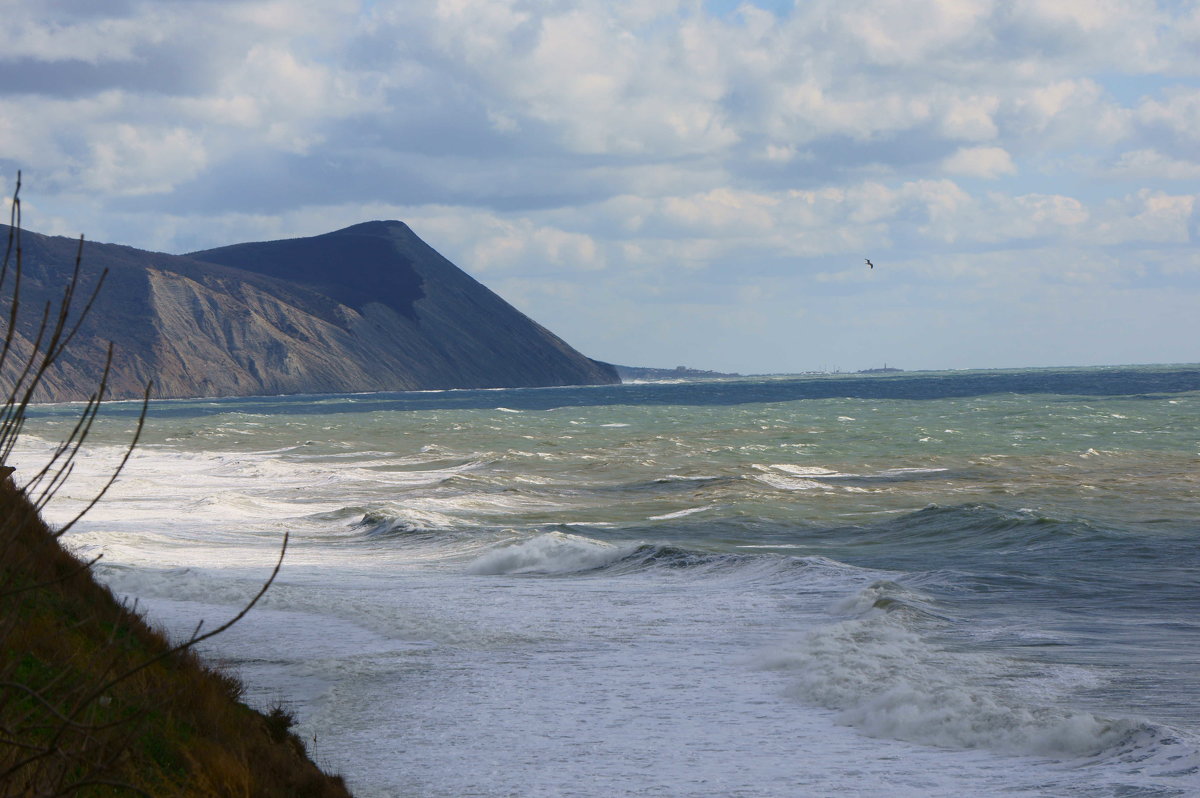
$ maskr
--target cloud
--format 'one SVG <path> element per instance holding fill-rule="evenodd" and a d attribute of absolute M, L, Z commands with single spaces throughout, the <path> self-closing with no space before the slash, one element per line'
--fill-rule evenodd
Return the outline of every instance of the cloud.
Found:
<path fill-rule="evenodd" d="M 851 2 L 846 4 L 844 12 L 836 15 L 836 25 L 847 37 L 860 45 L 864 59 L 887 66 L 902 65 L 908 66 L 923 65 L 946 54 L 978 46 L 984 37 L 987 28 L 983 24 L 991 14 L 993 4 L 985 0 L 884 0 L 880 2 Z"/>
<path fill-rule="evenodd" d="M 200 138 L 188 129 L 180 127 L 157 129 L 139 128 L 126 124 L 120 124 L 97 131 L 100 135 L 91 143 L 89 163 L 80 176 L 83 189 L 113 196 L 159 193 L 168 191 L 180 182 L 198 174 L 206 166 L 207 155 Z"/>
<path fill-rule="evenodd" d="M 959 149 L 943 162 L 943 168 L 948 174 L 993 179 L 1006 175 L 1015 174 L 1017 170 L 1008 152 L 1001 147 L 965 147 Z"/>
<path fill-rule="evenodd" d="M 843 339 L 838 360 L 877 359 L 868 336 L 837 322 L 839 311 L 899 325 L 895 340 L 947 354 L 921 339 L 971 319 L 946 303 L 971 303 L 976 317 L 1002 323 L 987 301 L 1020 301 L 1051 314 L 1076 313 L 1042 299 L 1086 283 L 1092 309 L 1122 301 L 1134 271 L 1197 300 L 1196 264 L 1180 255 L 1197 237 L 1197 203 L 1184 181 L 1200 176 L 1200 8 L 1167 0 L 816 0 L 787 7 L 749 2 L 718 16 L 683 0 L 442 0 L 421 4 L 212 0 L 206 2 L 47 0 L 7 5 L 0 33 L 0 171 L 25 170 L 30 227 L 95 237 L 175 252 L 246 240 L 315 234 L 370 218 L 401 218 L 466 269 L 519 296 L 522 309 L 596 356 L 630 363 L 641 357 L 738 370 L 765 337 Z M 780 343 L 762 371 L 816 366 Z M 1130 294 L 1129 317 L 1152 319 L 1163 293 Z M 954 366 L 998 351 L 982 334 Z M 1038 349 L 1014 343 L 1012 366 Z M 699 341 L 724 362 L 701 363 Z M 881 266 L 865 277 L 859 269 L 868 255 Z M 1149 335 L 1141 345 L 1149 360 L 1158 349 Z"/>
<path fill-rule="evenodd" d="M 1097 244 L 1118 244 L 1132 241 L 1183 244 L 1189 243 L 1191 238 L 1190 222 L 1197 203 L 1197 195 L 1170 195 L 1160 190 L 1142 189 L 1119 200 L 1110 200 L 1104 205 L 1107 212 L 1095 231 Z"/>
<path fill-rule="evenodd" d="M 1165 132 L 1178 144 L 1190 147 L 1194 153 L 1196 145 L 1200 145 L 1200 88 L 1190 87 L 1172 87 L 1166 91 L 1161 99 L 1150 98 L 1141 103 L 1136 112 L 1136 120 L 1151 130 Z"/>
<path fill-rule="evenodd" d="M 1123 152 L 1112 162 L 1100 171 L 1107 176 L 1137 181 L 1155 181 L 1200 180 L 1200 162 L 1173 158 L 1151 148 Z"/>

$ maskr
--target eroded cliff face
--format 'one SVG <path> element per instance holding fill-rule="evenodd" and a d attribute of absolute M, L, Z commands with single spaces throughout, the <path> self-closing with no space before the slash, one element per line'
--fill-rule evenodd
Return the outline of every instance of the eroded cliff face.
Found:
<path fill-rule="evenodd" d="M 158 335 L 153 354 L 163 391 L 171 395 L 218 396 L 332 391 L 343 385 L 365 386 L 371 381 L 359 362 L 345 355 L 354 342 L 346 330 L 243 283 L 224 281 L 212 287 L 182 276 L 151 268 L 147 273 L 150 285 L 150 309 L 155 319 Z"/>
<path fill-rule="evenodd" d="M 108 393 L 111 398 L 137 398 L 152 379 L 156 398 L 462 388 L 509 387 L 617 383 L 614 368 L 586 358 L 433 251 L 400 222 L 373 222 L 313 238 L 239 245 L 178 257 L 115 245 L 86 244 L 81 282 L 86 291 L 106 268 L 105 286 L 60 365 L 47 375 L 39 402 L 87 399 L 99 381 L 108 340 L 116 342 Z M 10 385 L 15 367 L 31 349 L 44 303 L 56 301 L 73 268 L 76 242 L 25 232 L 21 311 L 14 337 L 14 351 L 0 378 Z"/>

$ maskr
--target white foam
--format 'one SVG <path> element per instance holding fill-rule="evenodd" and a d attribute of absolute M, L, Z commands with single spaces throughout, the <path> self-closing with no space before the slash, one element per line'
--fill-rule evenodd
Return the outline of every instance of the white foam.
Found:
<path fill-rule="evenodd" d="M 773 464 L 770 468 L 795 476 L 808 477 L 827 477 L 846 476 L 846 475 L 831 469 L 814 466 L 803 466 L 791 464 Z"/>
<path fill-rule="evenodd" d="M 519 543 L 501 546 L 486 553 L 467 566 L 468 573 L 483 575 L 514 574 L 562 574 L 590 570 L 612 564 L 632 552 L 633 546 L 620 547 L 581 537 L 559 533 L 547 533 Z"/>
<path fill-rule="evenodd" d="M 688 508 L 686 509 L 660 515 L 650 516 L 648 520 L 668 520 L 680 518 L 707 511 L 712 509 L 717 505 L 707 505 L 707 506 Z"/>
<path fill-rule="evenodd" d="M 1108 719 L 1087 712 L 1028 702 L 1031 696 L 1024 694 L 1019 676 L 1032 680 L 1038 676 L 1035 666 L 980 654 L 948 651 L 932 645 L 885 613 L 870 617 L 845 621 L 811 631 L 795 643 L 764 653 L 757 663 L 764 668 L 788 671 L 793 676 L 792 695 L 838 712 L 838 721 L 870 735 L 950 748 L 979 748 L 1005 753 L 1067 758 L 1092 755 L 1114 746 L 1146 725 L 1134 719 Z"/>
<path fill-rule="evenodd" d="M 456 521 L 452 516 L 423 507 L 406 504 L 389 503 L 372 509 L 363 515 L 362 519 L 347 531 L 357 534 L 362 532 L 364 528 L 373 533 L 383 533 L 400 530 L 450 530 L 456 528 Z"/>
<path fill-rule="evenodd" d="M 828 490 L 829 486 L 823 483 L 808 479 L 771 474 L 759 474 L 754 476 L 756 480 L 777 489 L 790 491 L 811 490 L 821 489 Z"/>
<path fill-rule="evenodd" d="M 830 610 L 835 614 L 859 616 L 868 614 L 892 601 L 901 601 L 916 605 L 925 601 L 926 597 L 918 592 L 889 580 L 879 580 L 852 594 L 834 603 Z"/>

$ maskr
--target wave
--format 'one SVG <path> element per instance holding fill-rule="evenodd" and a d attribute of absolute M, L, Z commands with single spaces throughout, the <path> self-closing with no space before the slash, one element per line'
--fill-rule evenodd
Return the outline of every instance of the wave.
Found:
<path fill-rule="evenodd" d="M 786 491 L 809 490 L 828 490 L 830 486 L 822 482 L 814 479 L 767 473 L 756 475 L 755 479 L 761 483 L 776 489 Z"/>
<path fill-rule="evenodd" d="M 952 620 L 946 610 L 939 606 L 934 598 L 908 585 L 888 579 L 873 582 L 850 596 L 835 603 L 831 609 L 835 613 L 841 615 L 861 615 L 876 611 L 905 615 L 908 622 L 924 621 L 947 622 Z"/>
<path fill-rule="evenodd" d="M 617 533 L 627 539 L 664 538 L 697 548 L 740 549 L 770 549 L 776 554 L 790 549 L 802 554 L 823 554 L 842 560 L 886 568 L 925 572 L 932 562 L 960 570 L 991 574 L 997 572 L 995 554 L 1020 555 L 1004 562 L 1002 571 L 1012 578 L 1021 578 L 1024 563 L 1031 566 L 1030 574 L 1043 573 L 1032 565 L 1037 557 L 1075 556 L 1074 549 L 1085 551 L 1097 544 L 1106 544 L 1108 551 L 1135 554 L 1146 546 L 1163 546 L 1162 535 L 1150 541 L 1136 531 L 1114 528 L 1084 519 L 1058 517 L 1031 509 L 1011 509 L 991 504 L 934 505 L 860 526 L 832 526 L 798 517 L 774 517 L 737 513 L 737 502 L 727 503 L 724 496 L 689 496 L 694 502 L 677 509 L 618 524 Z M 597 530 L 597 537 L 612 539 L 613 529 Z M 586 531 L 590 525 L 580 523 L 572 532 Z"/>
<path fill-rule="evenodd" d="M 932 479 L 962 478 L 970 475 L 941 467 L 899 467 L 887 469 L 872 473 L 863 473 L 841 472 L 823 467 L 788 464 L 774 464 L 770 465 L 754 465 L 760 471 L 778 471 L 793 476 L 831 482 L 876 483 L 903 482 Z"/>
<path fill-rule="evenodd" d="M 647 519 L 652 521 L 671 520 L 685 517 L 710 510 L 715 508 L 715 505 L 707 505 L 709 506 L 694 507 L 659 515 L 651 516 Z"/>
<path fill-rule="evenodd" d="M 766 584 L 843 594 L 830 608 L 840 619 L 758 654 L 753 664 L 790 674 L 790 696 L 835 711 L 837 720 L 868 735 L 945 748 L 974 749 L 1081 763 L 1090 758 L 1116 762 L 1124 769 L 1167 778 L 1179 773 L 1200 773 L 1200 748 L 1174 728 L 1139 718 L 1109 716 L 1068 705 L 1071 692 L 1100 686 L 1102 680 L 1088 668 L 1019 659 L 1013 656 L 978 649 L 962 631 L 968 620 L 921 587 L 921 578 L 903 574 L 889 575 L 826 558 L 711 551 L 684 546 L 638 541 L 614 543 L 562 532 L 550 532 L 490 549 L 466 566 L 475 575 L 584 576 L 668 575 L 697 581 L 730 580 L 740 585 Z"/>
<path fill-rule="evenodd" d="M 467 572 L 478 575 L 620 576 L 644 573 L 674 574 L 696 581 L 728 580 L 741 584 L 797 585 L 809 589 L 844 591 L 852 585 L 878 578 L 881 572 L 849 565 L 826 557 L 709 551 L 675 545 L 634 540 L 614 543 L 567 532 L 552 531 L 516 542 L 506 541 L 485 552 L 467 566 Z"/>
<path fill-rule="evenodd" d="M 978 474 L 938 467 L 897 467 L 869 473 L 843 472 L 819 466 L 807 466 L 786 463 L 782 464 L 754 464 L 751 478 L 758 482 L 782 491 L 813 490 L 855 492 L 859 493 L 893 484 L 932 480 L 978 479 Z"/>
<path fill-rule="evenodd" d="M 541 535 L 518 543 L 500 546 L 485 553 L 467 566 L 467 573 L 481 575 L 526 574 L 556 575 L 592 571 L 618 561 L 634 549 L 633 545 L 619 546 L 579 536 L 554 532 Z"/>
<path fill-rule="evenodd" d="M 952 506 L 931 504 L 920 510 L 867 527 L 837 529 L 838 536 L 850 543 L 861 543 L 868 540 L 873 544 L 901 543 L 908 548 L 925 545 L 936 546 L 941 553 L 958 548 L 996 551 L 1001 549 L 1013 551 L 1052 547 L 1078 542 L 1112 541 L 1124 537 L 1117 531 L 1104 528 L 1084 519 L 1059 518 L 1027 508 L 1011 509 L 992 504 L 969 503 Z"/>
<path fill-rule="evenodd" d="M 598 494 L 618 493 L 667 495 L 692 491 L 704 491 L 741 482 L 743 478 L 735 476 L 715 476 L 703 475 L 697 476 L 670 474 L 655 479 L 589 487 L 589 491 Z"/>
<path fill-rule="evenodd" d="M 1002 754 L 1044 757 L 1080 766 L 1101 763 L 1116 764 L 1133 782 L 1178 784 L 1177 779 L 1200 776 L 1200 742 L 1191 734 L 1138 717 L 1112 717 L 1068 705 L 1072 692 L 1097 687 L 1104 681 L 1096 672 L 1077 666 L 1031 661 L 997 653 L 937 643 L 938 635 L 959 625 L 934 598 L 908 584 L 879 579 L 833 605 L 831 611 L 843 619 L 811 630 L 798 639 L 760 651 L 750 662 L 761 669 L 785 672 L 791 678 L 786 692 L 794 699 L 836 711 L 836 721 L 872 737 L 895 739 L 941 748 L 980 749 Z"/>
<path fill-rule="evenodd" d="M 365 511 L 360 520 L 352 526 L 352 531 L 364 537 L 373 539 L 417 535 L 436 535 L 453 529 L 455 525 L 453 519 L 439 513 L 409 509 L 400 513 L 378 509 Z"/>
<path fill-rule="evenodd" d="M 1006 754 L 1041 756 L 1059 759 L 1129 756 L 1132 748 L 1144 748 L 1149 741 L 1174 739 L 1171 729 L 1142 719 L 1108 717 L 1039 700 L 1039 694 L 1056 676 L 1049 667 L 981 653 L 948 650 L 932 644 L 889 612 L 839 622 L 813 631 L 800 640 L 761 654 L 756 662 L 761 668 L 786 671 L 793 677 L 789 691 L 795 698 L 837 711 L 837 720 L 868 735 L 948 748 L 978 748 Z"/>

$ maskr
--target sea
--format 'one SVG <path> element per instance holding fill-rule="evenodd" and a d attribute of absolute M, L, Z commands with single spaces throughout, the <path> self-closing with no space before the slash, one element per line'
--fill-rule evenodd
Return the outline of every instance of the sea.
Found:
<path fill-rule="evenodd" d="M 1200 796 L 1200 365 L 772 377 L 607 386 L 155 401 L 122 477 L 64 538 L 112 589 L 177 639 L 230 619 L 267 579 L 288 536 L 280 574 L 260 603 L 239 624 L 202 645 L 205 656 L 243 678 L 251 705 L 286 708 L 313 758 L 363 798 L 694 796 Z M 85 507 L 123 455 L 136 425 L 139 403 L 108 403 L 46 515 L 61 525 Z M 76 423 L 80 405 L 36 406 L 11 462 L 29 475 Z"/>

